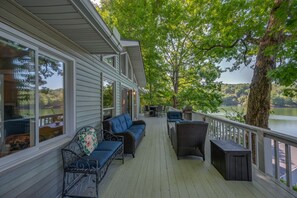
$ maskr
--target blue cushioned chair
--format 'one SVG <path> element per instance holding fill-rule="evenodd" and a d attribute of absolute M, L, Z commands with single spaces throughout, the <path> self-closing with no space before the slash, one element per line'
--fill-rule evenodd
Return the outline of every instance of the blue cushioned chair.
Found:
<path fill-rule="evenodd" d="M 169 128 L 169 124 L 172 123 L 183 121 L 182 114 L 182 112 L 180 111 L 168 111 L 167 114 L 167 126 L 168 134 L 170 137 Z"/>

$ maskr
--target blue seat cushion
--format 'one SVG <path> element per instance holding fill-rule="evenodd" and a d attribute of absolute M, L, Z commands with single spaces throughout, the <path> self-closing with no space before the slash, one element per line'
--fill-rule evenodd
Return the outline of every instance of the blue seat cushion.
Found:
<path fill-rule="evenodd" d="M 167 119 L 168 122 L 182 122 L 184 120 L 180 119 Z"/>
<path fill-rule="evenodd" d="M 115 118 L 111 120 L 112 126 L 112 131 L 115 133 L 119 133 L 124 131 L 121 124 L 120 120 L 117 118 Z"/>
<path fill-rule="evenodd" d="M 114 153 L 110 151 L 93 151 L 90 156 L 85 156 L 82 158 L 87 159 L 88 157 L 90 158 L 98 161 L 98 167 L 96 167 L 96 165 L 95 161 L 89 161 L 89 163 L 88 164 L 86 160 L 79 160 L 73 163 L 68 167 L 72 168 L 76 168 L 80 169 L 87 168 L 99 168 L 103 166 L 111 156 Z"/>
<path fill-rule="evenodd" d="M 93 151 L 91 155 L 90 155 L 93 159 L 98 160 L 98 163 L 99 167 L 102 167 L 113 154 L 113 152 L 111 151 Z"/>
<path fill-rule="evenodd" d="M 120 115 L 118 118 L 122 127 L 122 130 L 125 131 L 129 128 L 128 127 L 126 123 L 126 120 L 124 115 Z"/>
<path fill-rule="evenodd" d="M 132 122 L 131 118 L 129 114 L 124 114 L 125 120 L 126 120 L 127 128 L 130 128 L 132 126 Z"/>
<path fill-rule="evenodd" d="M 133 134 L 137 142 L 139 142 L 140 138 L 141 138 L 143 133 L 144 133 L 145 125 L 134 125 L 132 126 L 127 130 Z"/>
<path fill-rule="evenodd" d="M 102 143 L 101 141 L 95 149 L 95 151 L 113 151 L 113 152 L 117 150 L 122 144 L 122 142 L 118 141 L 102 141 Z"/>
<path fill-rule="evenodd" d="M 170 119 L 182 119 L 182 112 L 179 112 L 175 111 L 177 112 L 173 111 L 169 111 L 171 112 L 167 112 L 167 118 Z"/>

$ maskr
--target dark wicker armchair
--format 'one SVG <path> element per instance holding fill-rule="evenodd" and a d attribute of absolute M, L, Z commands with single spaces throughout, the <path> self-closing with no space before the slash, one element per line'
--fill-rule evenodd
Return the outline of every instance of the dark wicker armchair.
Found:
<path fill-rule="evenodd" d="M 198 156 L 203 158 L 203 161 L 205 161 L 205 141 L 207 132 L 208 124 L 208 123 L 200 121 L 193 121 L 189 122 L 186 122 L 176 123 L 176 127 L 171 129 L 172 136 L 171 139 L 173 147 L 176 153 L 178 160 L 180 156 L 186 156 L 191 155 Z"/>

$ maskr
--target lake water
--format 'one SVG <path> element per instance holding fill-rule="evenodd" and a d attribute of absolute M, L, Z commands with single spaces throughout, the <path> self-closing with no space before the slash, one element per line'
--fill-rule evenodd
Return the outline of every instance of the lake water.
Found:
<path fill-rule="evenodd" d="M 283 133 L 297 137 L 297 108 L 272 108 L 272 112 L 270 116 L 269 123 L 269 127 L 273 130 L 278 132 Z M 216 115 L 224 116 L 226 114 L 225 113 L 222 109 L 222 108 L 229 112 L 233 110 L 231 109 L 237 109 L 235 110 L 239 111 L 243 108 L 239 107 L 231 107 L 227 106 L 229 107 L 220 107 L 220 112 L 215 114 Z"/>

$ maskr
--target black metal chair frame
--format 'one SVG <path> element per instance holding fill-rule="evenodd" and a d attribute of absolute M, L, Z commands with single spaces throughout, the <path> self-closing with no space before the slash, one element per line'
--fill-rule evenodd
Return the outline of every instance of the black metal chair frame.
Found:
<path fill-rule="evenodd" d="M 121 146 L 116 149 L 113 153 L 109 159 L 105 162 L 106 163 L 99 168 L 98 161 L 94 159 L 90 156 L 85 155 L 79 142 L 79 134 L 84 132 L 94 127 L 86 126 L 79 129 L 76 134 L 73 138 L 62 150 L 63 166 L 64 170 L 63 179 L 63 186 L 62 197 L 69 197 L 67 196 L 76 197 L 81 197 L 83 196 L 69 194 L 74 187 L 79 183 L 81 179 L 89 175 L 95 175 L 95 181 L 92 181 L 95 183 L 96 197 L 99 198 L 98 191 L 98 186 L 106 174 L 109 166 L 114 159 L 122 160 L 122 163 L 124 163 L 124 138 L 119 136 L 115 136 L 107 131 L 100 131 L 97 136 L 99 140 L 112 141 L 120 141 L 122 142 Z M 81 189 L 82 191 L 86 189 Z M 93 195 L 89 197 L 94 197 Z M 96 164 L 96 166 L 93 165 Z"/>

